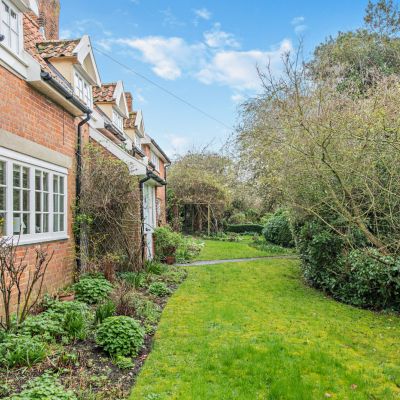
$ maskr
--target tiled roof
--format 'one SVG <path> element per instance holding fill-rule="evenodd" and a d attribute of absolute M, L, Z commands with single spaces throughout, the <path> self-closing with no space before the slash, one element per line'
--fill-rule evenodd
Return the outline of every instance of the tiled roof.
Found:
<path fill-rule="evenodd" d="M 125 129 L 133 129 L 135 128 L 135 124 L 136 120 L 137 112 L 130 112 L 129 114 L 129 118 L 124 120 L 124 125 Z"/>
<path fill-rule="evenodd" d="M 44 59 L 48 59 L 54 57 L 69 57 L 73 56 L 73 52 L 79 43 L 81 39 L 76 39 L 74 40 L 63 40 L 41 41 L 36 44 L 38 51 Z"/>
<path fill-rule="evenodd" d="M 30 15 L 30 13 L 26 13 L 23 20 L 24 26 L 24 48 L 34 59 L 38 61 L 41 67 L 42 71 L 49 73 L 49 74 L 68 90 L 72 91 L 70 85 L 66 79 L 61 76 L 61 74 L 57 73 L 55 69 L 49 64 L 39 52 L 37 47 L 37 43 L 43 42 L 43 37 L 39 30 L 39 26 L 34 15 Z"/>
<path fill-rule="evenodd" d="M 104 84 L 100 87 L 94 87 L 93 90 L 93 94 L 94 102 L 113 102 L 114 100 L 114 94 L 117 83 L 111 83 L 109 84 Z"/>

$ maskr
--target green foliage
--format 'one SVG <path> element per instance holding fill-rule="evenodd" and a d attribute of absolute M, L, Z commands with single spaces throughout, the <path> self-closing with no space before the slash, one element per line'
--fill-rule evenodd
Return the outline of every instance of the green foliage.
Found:
<path fill-rule="evenodd" d="M 114 316 L 108 318 L 98 327 L 96 335 L 96 343 L 104 349 L 105 351 L 114 356 L 120 355 L 125 356 L 136 355 L 142 346 L 144 341 L 144 329 L 140 326 L 139 322 L 130 317 L 124 316 Z"/>
<path fill-rule="evenodd" d="M 209 235 L 203 235 L 202 238 L 204 239 L 217 241 L 234 242 L 238 242 L 244 239 L 244 236 L 243 236 L 238 233 L 230 232 L 224 233 L 226 232 L 218 232 L 207 236 Z"/>
<path fill-rule="evenodd" d="M 178 247 L 182 241 L 182 237 L 179 233 L 175 232 L 168 226 L 158 227 L 154 232 L 155 242 L 155 247 L 156 257 L 161 260 L 163 260 L 168 256 L 174 256 Z"/>
<path fill-rule="evenodd" d="M 230 216 L 228 220 L 228 223 L 233 225 L 244 224 L 248 222 L 249 222 L 247 217 L 245 213 L 243 212 L 239 212 Z"/>
<path fill-rule="evenodd" d="M 92 314 L 87 305 L 78 301 L 65 302 L 55 301 L 48 302 L 49 308 L 39 315 L 28 317 L 21 327 L 21 333 L 32 336 L 39 336 L 44 340 L 48 342 L 52 342 L 57 340 L 61 340 L 65 343 L 75 339 L 83 340 L 86 336 L 92 318 Z"/>
<path fill-rule="evenodd" d="M 149 293 L 159 297 L 164 297 L 170 294 L 171 292 L 170 290 L 164 282 L 155 282 L 151 284 L 148 289 Z"/>
<path fill-rule="evenodd" d="M 105 319 L 114 315 L 116 311 L 116 306 L 114 302 L 110 300 L 105 301 L 105 302 L 98 305 L 95 312 L 95 322 L 96 324 L 100 323 L 101 324 Z"/>
<path fill-rule="evenodd" d="M 117 355 L 113 361 L 113 362 L 118 368 L 123 369 L 132 369 L 135 365 L 134 360 L 133 362 L 132 358 L 126 357 L 121 355 Z"/>
<path fill-rule="evenodd" d="M 160 275 L 165 271 L 166 267 L 166 266 L 160 263 L 159 261 L 155 260 L 146 260 L 145 263 L 145 272 L 148 274 Z"/>
<path fill-rule="evenodd" d="M 96 304 L 100 302 L 105 299 L 109 295 L 113 288 L 112 284 L 103 278 L 91 278 L 85 277 L 73 286 L 76 294 L 76 299 L 84 302 L 88 304 Z"/>
<path fill-rule="evenodd" d="M 145 274 L 141 272 L 124 272 L 120 274 L 119 273 L 119 277 L 132 287 L 136 289 L 137 289 L 144 286 L 146 278 Z"/>
<path fill-rule="evenodd" d="M 226 229 L 227 232 L 231 232 L 244 234 L 248 233 L 252 234 L 253 233 L 262 233 L 263 227 L 262 225 L 256 224 L 240 224 L 238 225 L 228 225 Z"/>
<path fill-rule="evenodd" d="M 176 258 L 177 262 L 182 263 L 189 262 L 196 258 L 200 253 L 204 245 L 202 242 L 191 237 L 182 237 L 177 249 L 176 254 Z"/>
<path fill-rule="evenodd" d="M 292 247 L 294 244 L 289 219 L 287 213 L 284 211 L 277 211 L 274 215 L 270 217 L 262 232 L 264 236 L 267 241 L 280 246 L 287 247 Z"/>
<path fill-rule="evenodd" d="M 135 310 L 135 317 L 141 321 L 146 325 L 155 325 L 158 321 L 161 314 L 161 310 L 159 306 L 144 296 L 139 294 L 135 294 L 131 299 Z"/>
<path fill-rule="evenodd" d="M 19 394 L 13 395 L 7 399 L 9 400 L 77 400 L 77 398 L 72 391 L 65 389 L 58 380 L 55 376 L 47 373 L 35 379 L 24 387 L 24 390 Z"/>
<path fill-rule="evenodd" d="M 25 335 L 8 334 L 0 344 L 0 366 L 10 368 L 24 366 L 31 366 L 36 363 L 41 361 L 45 358 L 47 350 L 46 345 L 39 337 L 32 337 Z"/>

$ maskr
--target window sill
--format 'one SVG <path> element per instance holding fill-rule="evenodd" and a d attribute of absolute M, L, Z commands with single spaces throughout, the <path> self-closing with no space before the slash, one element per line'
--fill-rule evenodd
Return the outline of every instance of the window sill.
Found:
<path fill-rule="evenodd" d="M 27 62 L 23 59 L 21 55 L 18 55 L 12 51 L 4 45 L 0 43 L 0 60 L 10 69 L 21 76 L 26 79 L 28 74 L 27 72 L 28 66 Z"/>
<path fill-rule="evenodd" d="M 71 237 L 68 234 L 64 233 L 52 233 L 54 234 L 49 233 L 51 234 L 24 235 L 20 236 L 19 242 L 18 240 L 18 236 L 13 236 L 14 244 L 18 243 L 19 246 L 44 243 L 48 242 L 61 241 L 67 240 Z"/>

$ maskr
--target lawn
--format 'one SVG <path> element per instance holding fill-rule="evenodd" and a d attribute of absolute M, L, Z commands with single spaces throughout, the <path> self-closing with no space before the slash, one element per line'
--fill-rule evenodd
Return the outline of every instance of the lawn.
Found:
<path fill-rule="evenodd" d="M 279 399 L 283 400 L 300 399 L 400 399 L 400 319 L 392 315 L 385 315 L 357 309 L 338 303 L 303 285 L 296 260 L 271 259 L 240 263 L 190 268 L 188 278 L 170 300 L 164 312 L 156 337 L 154 348 L 146 362 L 131 396 L 131 400 L 177 399 L 181 400 L 224 399 Z"/>
<path fill-rule="evenodd" d="M 200 255 L 196 259 L 196 261 L 221 260 L 234 259 L 262 257 L 274 255 L 283 253 L 288 251 L 272 245 L 266 251 L 260 250 L 254 247 L 250 246 L 251 238 L 247 238 L 239 242 L 229 242 L 210 240 L 205 240 L 205 246 Z"/>

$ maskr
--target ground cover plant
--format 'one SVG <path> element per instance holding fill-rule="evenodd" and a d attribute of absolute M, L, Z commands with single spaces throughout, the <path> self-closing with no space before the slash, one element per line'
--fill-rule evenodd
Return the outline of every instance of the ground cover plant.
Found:
<path fill-rule="evenodd" d="M 0 397 L 15 400 L 21 399 L 32 400 L 58 399 L 67 400 L 87 400 L 126 399 L 138 373 L 152 347 L 153 336 L 156 331 L 161 312 L 168 300 L 169 295 L 173 293 L 186 276 L 185 270 L 152 262 L 147 264 L 144 272 L 121 273 L 112 284 L 98 274 L 87 274 L 74 286 L 76 300 L 63 302 L 54 297 L 47 296 L 41 304 L 37 314 L 31 315 L 18 327 L 14 326 L 12 332 L 0 331 Z"/>
<path fill-rule="evenodd" d="M 398 337 L 400 333 L 400 320 L 397 315 L 375 313 L 339 303 L 303 284 L 298 261 L 275 259 L 211 266 L 190 268 L 188 278 L 171 299 L 163 313 L 153 350 L 140 374 L 131 396 L 131 400 L 146 399 L 188 399 L 262 399 L 308 400 L 330 398 L 359 400 L 372 399 L 394 400 L 400 397 L 400 374 Z"/>

